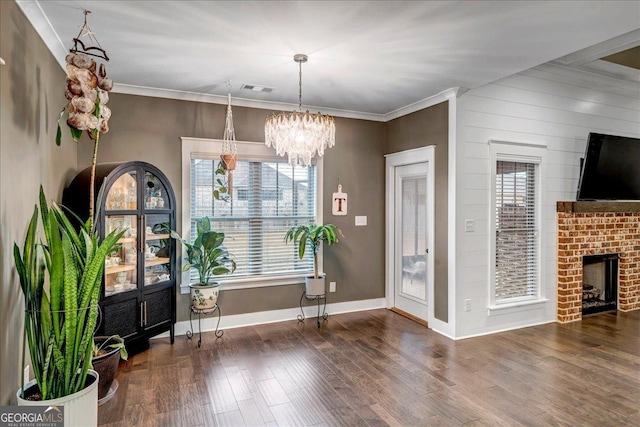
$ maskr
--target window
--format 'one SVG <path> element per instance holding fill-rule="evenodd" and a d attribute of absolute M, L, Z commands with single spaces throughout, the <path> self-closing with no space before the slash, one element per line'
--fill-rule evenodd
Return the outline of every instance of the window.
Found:
<path fill-rule="evenodd" d="M 492 187 L 491 220 L 492 252 L 490 309 L 543 301 L 542 289 L 540 285 L 541 265 L 540 225 L 541 221 L 541 165 L 544 147 L 521 146 L 506 143 L 492 145 Z"/>
<path fill-rule="evenodd" d="M 183 139 L 183 167 L 187 166 L 187 174 L 183 169 L 183 179 L 188 178 L 189 209 L 183 208 L 183 227 L 187 227 L 191 240 L 195 239 L 195 222 L 206 215 L 211 219 L 212 229 L 226 233 L 225 245 L 233 255 L 238 267 L 233 274 L 224 276 L 224 283 L 253 282 L 255 286 L 273 284 L 279 279 L 296 284 L 296 276 L 300 280 L 314 268 L 310 250 L 301 261 L 298 257 L 295 245 L 283 243 L 287 229 L 300 224 L 317 222 L 318 167 L 314 165 L 307 168 L 289 166 L 284 158 L 279 157 L 263 144 L 249 143 L 238 143 L 239 160 L 232 176 L 232 198 L 229 202 L 213 199 L 213 190 L 217 188 L 215 171 L 219 161 L 216 141 L 211 141 L 209 146 L 202 145 L 202 140 Z M 183 276 L 183 288 L 195 275 L 194 271 Z M 199 148 L 205 148 L 213 153 L 202 152 Z"/>

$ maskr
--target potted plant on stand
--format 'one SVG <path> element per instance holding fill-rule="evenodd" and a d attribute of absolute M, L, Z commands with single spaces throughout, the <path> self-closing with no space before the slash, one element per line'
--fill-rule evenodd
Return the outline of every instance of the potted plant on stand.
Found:
<path fill-rule="evenodd" d="M 29 347 L 35 380 L 23 385 L 17 393 L 18 405 L 64 406 L 65 426 L 97 425 L 97 394 L 98 374 L 90 369 L 93 335 L 97 322 L 100 291 L 105 258 L 113 249 L 123 232 L 112 232 L 100 242 L 97 234 L 92 231 L 87 222 L 78 232 L 58 205 L 48 206 L 41 187 L 39 200 L 44 242 L 38 238 L 39 211 L 37 205 L 30 220 L 22 252 L 18 246 L 14 244 L 14 256 L 21 287 L 25 298 L 25 340 Z"/>
<path fill-rule="evenodd" d="M 325 295 L 325 274 L 319 274 L 318 255 L 322 242 L 326 241 L 329 246 L 338 243 L 338 234 L 344 237 L 341 230 L 333 224 L 326 224 L 322 225 L 312 224 L 295 226 L 288 230 L 284 239 L 286 244 L 291 241 L 298 245 L 298 255 L 301 260 L 304 256 L 308 244 L 313 253 L 314 271 L 314 275 L 305 277 L 305 289 L 306 295 L 310 296 Z"/>
<path fill-rule="evenodd" d="M 182 271 L 188 271 L 193 267 L 198 273 L 198 283 L 189 284 L 192 304 L 195 310 L 211 310 L 215 307 L 219 293 L 219 283 L 210 281 L 213 276 L 228 274 L 236 270 L 236 263 L 232 260 L 228 251 L 223 244 L 225 237 L 225 233 L 212 231 L 209 217 L 203 217 L 196 222 L 197 235 L 193 245 L 186 241 L 174 231 L 171 231 L 171 237 L 181 242 L 186 249 L 186 258 L 187 262 Z"/>

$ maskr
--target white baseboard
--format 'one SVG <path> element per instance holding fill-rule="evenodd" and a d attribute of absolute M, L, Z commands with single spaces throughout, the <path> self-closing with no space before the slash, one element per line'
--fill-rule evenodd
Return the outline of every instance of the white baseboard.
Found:
<path fill-rule="evenodd" d="M 446 332 L 436 326 L 436 327 L 431 328 L 433 331 L 443 336 L 452 340 L 460 339 L 452 335 L 448 332 Z M 430 324 L 429 324 L 430 326 L 432 325 Z"/>
<path fill-rule="evenodd" d="M 531 324 L 516 326 L 485 332 L 455 337 L 454 339 L 457 340 L 467 339 L 477 337 L 505 332 L 520 329 L 552 323 L 554 323 L 557 321 L 554 319 L 552 320 L 548 320 L 535 323 Z"/>
<path fill-rule="evenodd" d="M 220 324 L 219 329 L 229 329 L 248 326 L 286 321 L 295 320 L 300 313 L 299 307 L 295 308 L 240 314 L 234 315 L 223 315 L 220 320 Z M 387 307 L 385 298 L 379 298 L 377 299 L 361 300 L 327 304 L 326 311 L 329 315 L 383 308 Z M 203 316 L 201 319 L 201 324 L 202 332 L 212 331 L 216 329 L 217 317 Z M 185 335 L 190 328 L 189 320 L 177 322 L 175 326 L 175 335 Z M 309 320 L 314 321 L 317 314 L 317 305 L 304 306 L 304 314 Z M 166 332 L 152 338 L 159 338 L 168 337 L 170 333 Z M 197 318 L 194 318 L 194 327 L 197 327 Z"/>

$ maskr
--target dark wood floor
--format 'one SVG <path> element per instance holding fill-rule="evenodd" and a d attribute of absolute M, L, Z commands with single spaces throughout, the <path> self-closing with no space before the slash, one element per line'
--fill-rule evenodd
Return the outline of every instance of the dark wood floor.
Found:
<path fill-rule="evenodd" d="M 343 425 L 398 426 L 500 426 L 530 425 L 535 426 L 640 426 L 640 311 L 598 315 L 567 325 L 551 324 L 454 342 L 390 311 L 376 310 L 331 316 L 319 331 L 312 318 L 303 326 L 294 321 L 228 330 L 218 341 L 212 333 L 204 333 L 202 349 L 180 335 L 172 347 L 166 339 L 152 340 L 151 349 L 121 364 L 118 376 L 120 388 L 113 400 L 99 408 L 99 423 L 106 426 L 339 426 Z"/>

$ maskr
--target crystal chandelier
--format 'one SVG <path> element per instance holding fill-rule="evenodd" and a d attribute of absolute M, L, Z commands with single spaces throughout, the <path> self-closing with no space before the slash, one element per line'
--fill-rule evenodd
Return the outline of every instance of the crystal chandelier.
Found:
<path fill-rule="evenodd" d="M 266 146 L 275 148 L 277 154 L 281 156 L 287 155 L 289 164 L 293 166 L 299 165 L 308 166 L 315 155 L 322 156 L 326 148 L 335 146 L 335 121 L 333 117 L 319 113 L 313 115 L 307 111 L 302 114 L 302 64 L 308 60 L 307 54 L 295 54 L 293 60 L 299 64 L 299 110 L 287 113 L 283 112 L 277 115 L 273 115 L 265 121 L 265 142 Z"/>

